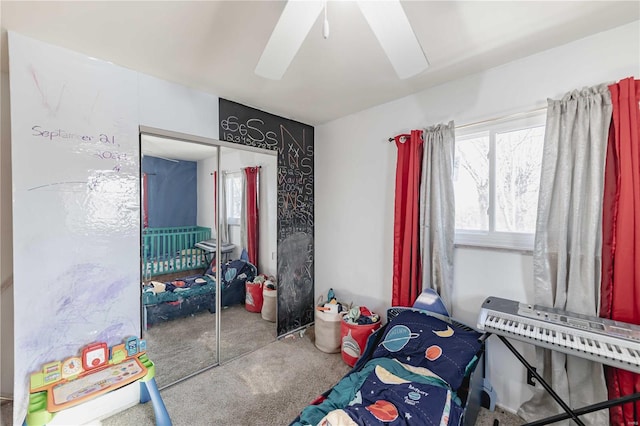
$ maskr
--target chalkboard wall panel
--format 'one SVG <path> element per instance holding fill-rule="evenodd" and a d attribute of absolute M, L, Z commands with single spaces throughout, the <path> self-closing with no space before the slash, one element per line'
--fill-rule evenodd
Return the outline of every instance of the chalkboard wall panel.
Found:
<path fill-rule="evenodd" d="M 278 336 L 311 323 L 314 319 L 314 130 L 312 126 L 281 117 L 234 102 L 220 98 L 219 103 L 219 138 L 224 141 L 271 150 L 277 150 L 278 166 L 277 189 L 278 263 Z"/>

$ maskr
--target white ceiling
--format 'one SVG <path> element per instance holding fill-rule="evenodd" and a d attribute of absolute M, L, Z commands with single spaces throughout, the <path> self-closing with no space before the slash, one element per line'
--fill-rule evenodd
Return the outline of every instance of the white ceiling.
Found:
<path fill-rule="evenodd" d="M 322 38 L 322 18 L 318 19 L 281 81 L 267 80 L 254 74 L 254 68 L 284 6 L 284 1 L 229 1 L 53 2 L 2 1 L 0 5 L 2 32 L 2 69 L 7 71 L 6 30 L 11 30 L 158 77 L 201 90 L 282 116 L 315 125 L 402 97 L 429 87 L 505 63 L 580 38 L 640 19 L 640 1 L 403 1 L 402 5 L 431 65 L 425 72 L 405 80 L 399 80 L 355 3 L 351 1 L 329 1 L 327 10 L 331 31 L 329 39 Z"/>

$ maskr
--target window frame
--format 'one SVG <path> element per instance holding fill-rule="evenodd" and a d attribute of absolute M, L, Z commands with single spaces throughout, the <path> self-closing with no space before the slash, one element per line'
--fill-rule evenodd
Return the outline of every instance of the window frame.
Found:
<path fill-rule="evenodd" d="M 513 117 L 496 120 L 486 121 L 456 129 L 456 144 L 460 141 L 485 136 L 489 137 L 489 192 L 488 223 L 489 227 L 488 231 L 455 229 L 454 245 L 530 252 L 534 249 L 535 233 L 513 232 L 496 231 L 496 138 L 496 134 L 500 133 L 513 132 L 546 125 L 546 111 L 542 110 Z"/>
<path fill-rule="evenodd" d="M 225 183 L 227 186 L 225 189 L 225 194 L 226 198 L 225 202 L 227 221 L 227 225 L 232 225 L 239 226 L 241 218 L 240 217 L 242 213 L 240 210 L 238 217 L 232 216 L 230 215 L 231 211 L 231 207 L 234 193 L 230 191 L 230 187 L 232 187 L 232 180 L 239 179 L 242 184 L 242 175 L 241 171 L 235 171 L 233 172 L 226 172 Z M 240 194 L 240 204 L 242 204 L 242 194 Z"/>

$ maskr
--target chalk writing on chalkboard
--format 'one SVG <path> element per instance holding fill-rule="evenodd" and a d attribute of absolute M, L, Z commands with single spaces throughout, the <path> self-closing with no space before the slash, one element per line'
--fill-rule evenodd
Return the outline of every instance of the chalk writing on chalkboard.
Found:
<path fill-rule="evenodd" d="M 314 253 L 314 170 L 313 166 L 314 146 L 314 127 L 271 114 L 220 98 L 219 113 L 219 136 L 221 140 L 264 149 L 276 150 L 278 154 L 277 194 L 278 250 L 278 335 L 282 334 L 305 325 L 313 321 Z M 288 259 L 295 254 L 295 260 Z"/>

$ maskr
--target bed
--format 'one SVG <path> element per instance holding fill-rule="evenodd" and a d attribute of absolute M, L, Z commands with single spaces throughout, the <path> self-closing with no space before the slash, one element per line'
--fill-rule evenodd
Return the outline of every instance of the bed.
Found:
<path fill-rule="evenodd" d="M 212 313 L 216 313 L 215 268 L 210 265 L 204 275 L 193 275 L 166 282 L 153 281 L 143 284 L 142 298 L 143 302 L 143 324 L 145 329 L 149 326 L 165 321 L 188 316 L 206 310 Z M 254 279 L 258 272 L 254 265 L 241 259 L 225 262 L 221 267 L 221 306 L 225 307 L 244 303 L 246 295 L 246 281 Z"/>
<path fill-rule="evenodd" d="M 166 274 L 206 268 L 208 263 L 204 250 L 196 247 L 197 243 L 211 238 L 211 229 L 199 226 L 188 226 L 184 227 L 144 228 L 142 232 L 142 277 L 147 278 Z"/>
<path fill-rule="evenodd" d="M 410 308 L 390 308 L 387 316 L 389 323 L 370 336 L 363 354 L 354 367 L 341 381 L 304 409 L 290 425 L 295 426 L 305 425 L 340 426 L 385 424 L 394 425 L 474 425 L 482 395 L 482 368 L 475 368 L 481 364 L 486 336 L 449 318 L 420 309 Z"/>

